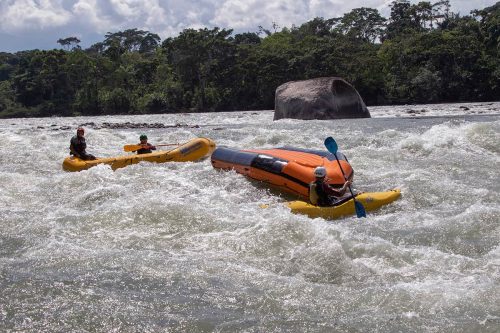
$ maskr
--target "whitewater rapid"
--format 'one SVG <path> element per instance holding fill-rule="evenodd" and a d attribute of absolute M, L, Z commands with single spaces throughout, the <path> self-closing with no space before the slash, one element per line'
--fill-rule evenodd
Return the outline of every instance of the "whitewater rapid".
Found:
<path fill-rule="evenodd" d="M 61 332 L 85 331 L 166 332 L 500 332 L 500 102 L 369 108 L 373 118 L 327 121 L 272 120 L 272 111 L 190 114 L 23 119 L 0 119 L 0 331 Z M 222 172 L 212 168 L 209 159 L 193 163 L 138 164 L 114 171 L 104 164 L 79 173 L 62 172 L 61 163 L 68 154 L 69 141 L 80 124 L 85 124 L 88 152 L 100 157 L 121 155 L 123 145 L 137 143 L 139 134 L 146 133 L 153 144 L 185 142 L 197 136 L 212 138 L 219 146 L 249 148 L 294 147 L 322 149 L 325 137 L 333 136 L 355 170 L 354 187 L 365 192 L 401 188 L 402 198 L 362 219 L 351 217 L 330 221 L 292 214 L 281 203 L 292 198 L 233 172 Z M 162 124 L 166 127 L 125 128 L 124 123 Z M 268 209 L 259 208 L 261 203 L 272 204 Z"/>

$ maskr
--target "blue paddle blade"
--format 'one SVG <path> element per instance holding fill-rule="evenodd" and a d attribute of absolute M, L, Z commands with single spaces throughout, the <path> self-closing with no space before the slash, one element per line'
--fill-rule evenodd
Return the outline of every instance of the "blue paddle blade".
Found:
<path fill-rule="evenodd" d="M 364 207 L 361 202 L 357 201 L 354 201 L 355 206 L 356 214 L 358 218 L 365 217 L 366 217 L 366 212 Z"/>
<path fill-rule="evenodd" d="M 324 144 L 328 151 L 333 154 L 336 154 L 338 150 L 338 146 L 335 140 L 331 137 L 327 137 L 324 142 Z"/>

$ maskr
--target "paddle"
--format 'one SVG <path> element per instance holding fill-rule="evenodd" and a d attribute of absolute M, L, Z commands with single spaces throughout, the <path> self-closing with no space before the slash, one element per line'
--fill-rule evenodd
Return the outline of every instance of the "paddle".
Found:
<path fill-rule="evenodd" d="M 339 160 L 337 156 L 338 146 L 334 139 L 331 137 L 327 137 L 324 142 L 325 146 L 330 153 L 334 154 L 345 180 L 347 180 L 344 172 Z M 366 212 L 364 207 L 361 202 L 357 201 L 353 193 L 350 184 L 348 187 L 353 198 L 354 203 L 357 217 L 359 218 L 364 217 L 366 217 Z"/>
<path fill-rule="evenodd" d="M 127 152 L 131 152 L 136 151 L 144 147 L 142 146 L 144 145 L 137 144 L 135 145 L 124 145 L 123 149 Z M 177 146 L 181 144 L 175 143 L 171 144 L 157 144 L 156 147 L 161 146 Z"/>

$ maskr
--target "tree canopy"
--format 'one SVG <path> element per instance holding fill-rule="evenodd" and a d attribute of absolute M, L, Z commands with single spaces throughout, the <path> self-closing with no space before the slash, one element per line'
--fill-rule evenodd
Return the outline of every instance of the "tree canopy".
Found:
<path fill-rule="evenodd" d="M 500 95 L 500 1 L 492 6 L 472 11 L 470 15 L 462 16 L 451 12 L 448 0 L 412 4 L 407 0 L 396 0 L 391 3 L 391 15 L 384 19 L 376 9 L 363 7 L 354 9 L 340 17 L 314 19 L 297 26 L 282 28 L 272 21 L 269 28 L 261 27 L 255 32 L 235 34 L 231 29 L 212 28 L 186 29 L 177 36 L 161 40 L 157 34 L 137 29 L 106 33 L 103 40 L 83 50 L 77 37 L 59 38 L 60 50 L 32 50 L 12 53 L 0 53 L 0 117 L 11 117 L 194 112 L 269 109 L 274 108 L 274 94 L 277 87 L 285 82 L 324 76 L 341 76 L 354 85 L 368 105 L 496 100 Z"/>

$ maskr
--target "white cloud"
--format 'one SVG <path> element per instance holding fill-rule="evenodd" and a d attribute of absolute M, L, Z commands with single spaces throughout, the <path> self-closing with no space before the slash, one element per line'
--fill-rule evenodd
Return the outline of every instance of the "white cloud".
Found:
<path fill-rule="evenodd" d="M 130 17 L 135 16 L 135 17 L 139 14 L 137 9 L 139 8 L 140 4 L 138 1 L 130 0 L 129 1 L 125 0 L 110 0 L 110 2 L 114 8 L 114 9 L 119 16 L 124 17 Z"/>
<path fill-rule="evenodd" d="M 158 0 L 149 0 L 145 1 L 148 5 L 146 7 L 145 13 L 147 18 L 145 22 L 145 26 L 151 26 L 158 27 L 164 25 L 168 23 L 167 18 L 167 14 L 164 8 L 162 8 Z"/>
<path fill-rule="evenodd" d="M 482 9 L 493 5 L 499 0 L 473 0 L 475 1 L 467 0 L 452 0 L 450 1 L 451 5 L 451 8 L 453 12 L 459 12 L 461 16 L 467 15 L 469 14 L 471 10 L 478 9 Z"/>
<path fill-rule="evenodd" d="M 251 31 L 256 31 L 259 25 L 269 28 L 274 22 L 282 27 L 289 26 L 302 20 L 303 15 L 309 12 L 307 1 L 281 0 L 270 1 L 264 0 L 227 0 L 216 10 L 210 22 L 213 25 Z"/>
<path fill-rule="evenodd" d="M 158 0 L 108 0 L 116 13 L 123 19 L 136 20 L 137 18 L 141 18 L 146 17 L 155 21 L 155 17 L 160 17 L 164 16 L 164 10 L 161 6 Z"/>
<path fill-rule="evenodd" d="M 98 5 L 97 0 L 80 0 L 75 4 L 73 5 L 72 9 L 75 16 L 80 23 L 88 29 L 92 29 L 100 33 L 108 32 L 110 28 L 113 28 L 113 21 L 111 17 L 103 14 L 99 9 Z"/>
<path fill-rule="evenodd" d="M 0 31 L 11 32 L 34 30 L 56 27 L 66 25 L 71 21 L 72 13 L 64 9 L 60 0 L 41 0 L 37 1 L 31 0 L 3 0 L 0 6 Z"/>

